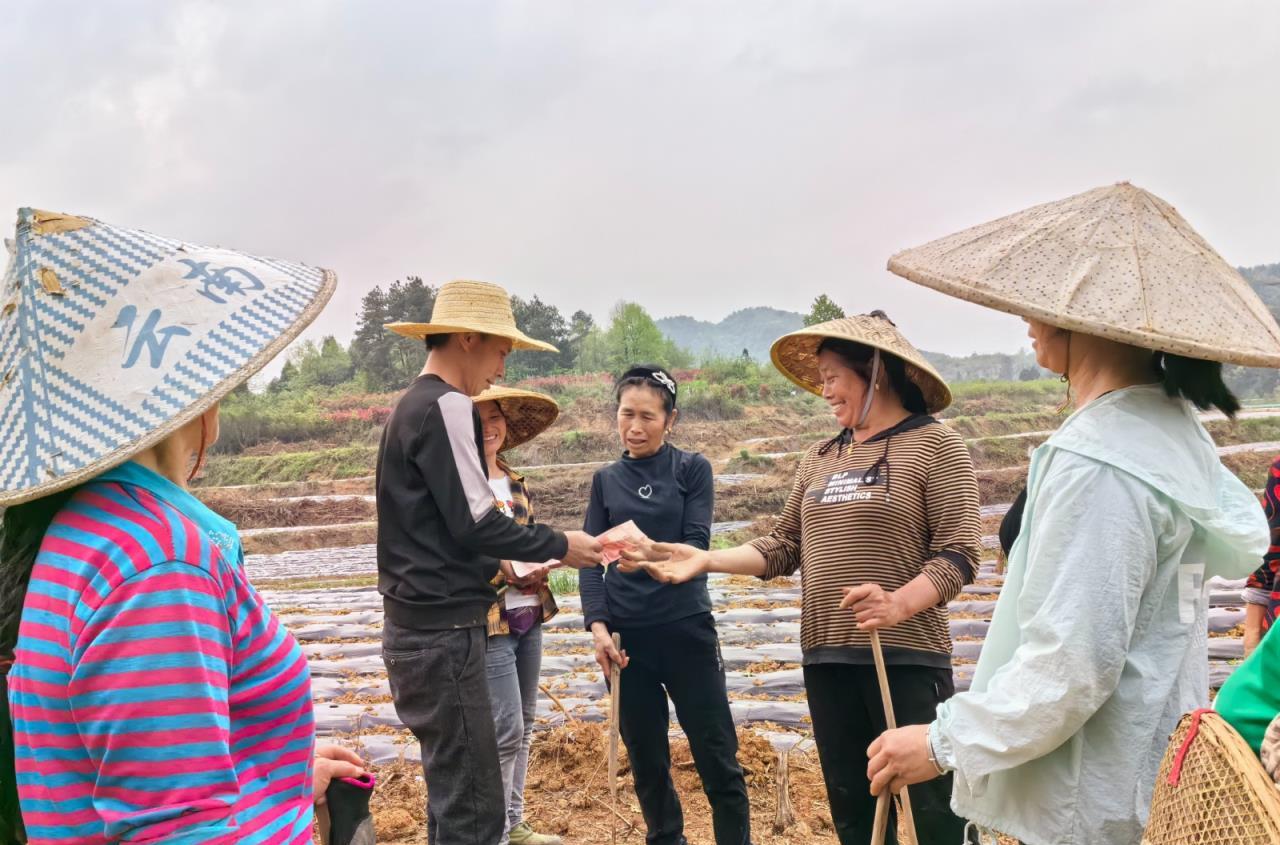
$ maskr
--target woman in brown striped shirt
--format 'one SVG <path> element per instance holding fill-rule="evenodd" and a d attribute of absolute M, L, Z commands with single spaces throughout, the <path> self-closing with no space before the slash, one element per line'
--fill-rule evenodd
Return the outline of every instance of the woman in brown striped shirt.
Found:
<path fill-rule="evenodd" d="M 950 404 L 950 392 L 942 379 L 881 311 L 813 326 L 780 338 L 773 348 L 773 362 L 791 381 L 825 398 L 842 430 L 837 437 L 811 447 L 800 462 L 792 490 L 772 534 L 736 548 L 710 552 L 679 544 L 654 544 L 642 565 L 657 579 L 678 583 L 706 572 L 747 574 L 769 579 L 800 571 L 802 579 L 802 652 L 807 696 L 833 818 L 842 845 L 865 845 L 871 837 L 875 802 L 869 791 L 866 750 L 886 725 L 870 647 L 870 628 L 880 629 L 897 720 L 901 724 L 929 723 L 939 703 L 954 694 L 947 605 L 976 574 L 981 547 L 976 476 L 962 438 L 930 416 Z M 958 842 L 965 824 L 950 811 L 951 781 L 942 778 L 910 789 L 915 819 L 921 842 Z"/>

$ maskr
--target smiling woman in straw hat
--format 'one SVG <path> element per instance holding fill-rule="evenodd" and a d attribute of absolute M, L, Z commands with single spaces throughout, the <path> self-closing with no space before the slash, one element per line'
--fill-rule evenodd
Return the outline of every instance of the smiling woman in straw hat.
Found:
<path fill-rule="evenodd" d="M 980 554 L 977 482 L 963 439 L 931 416 L 950 404 L 951 394 L 942 378 L 881 311 L 819 324 L 784 336 L 773 345 L 773 362 L 792 382 L 824 398 L 842 431 L 834 439 L 812 446 L 800 461 L 790 495 L 771 535 L 736 548 L 707 552 L 683 545 L 655 545 L 642 556 L 669 561 L 644 564 L 652 576 L 665 581 L 682 581 L 705 572 L 726 572 L 770 579 L 800 571 L 803 577 L 801 636 L 806 692 L 834 823 L 842 845 L 864 845 L 871 839 L 875 806 L 865 771 L 865 749 L 886 726 L 869 633 L 880 630 L 897 717 L 901 723 L 927 723 L 953 691 L 947 603 L 974 579 Z M 910 792 L 921 843 L 959 842 L 965 824 L 949 809 L 950 785 L 945 780 Z"/>
<path fill-rule="evenodd" d="M 954 805 L 963 816 L 1032 844 L 1140 842 L 1164 745 L 1182 713 L 1208 704 L 1205 578 L 1247 576 L 1268 546 L 1268 527 L 1253 493 L 1222 466 L 1193 406 L 1233 413 L 1238 405 L 1221 381 L 1221 361 L 1268 367 L 1280 364 L 1280 329 L 1246 283 L 1165 201 L 1123 182 L 1042 205 L 895 255 L 888 268 L 910 280 L 1026 318 L 1039 363 L 1070 380 L 1076 411 L 1032 457 L 1023 520 L 1010 552 L 1008 572 L 970 689 L 944 704 L 932 725 L 891 731 L 870 748 L 874 789 L 932 778 L 939 769 L 955 772 Z"/>
<path fill-rule="evenodd" d="M 22 814 L 31 842 L 185 841 L 214 843 L 311 842 L 314 799 L 323 795 L 330 776 L 360 775 L 359 758 L 342 748 L 315 749 L 309 672 L 303 652 L 247 581 L 236 527 L 203 506 L 186 489 L 218 434 L 218 402 L 270 360 L 318 314 L 336 285 L 330 271 L 185 243 L 84 218 L 24 209 L 19 214 L 16 249 L 0 288 L 0 504 L 5 506 L 0 544 L 0 668 L 6 668 L 13 727 L 13 756 L 0 760 L 2 841 L 22 841 L 11 802 L 13 759 Z"/>
<path fill-rule="evenodd" d="M 389 329 L 408 336 L 424 338 L 428 351 L 425 367 L 399 399 L 384 430 L 377 459 L 378 566 L 380 591 L 384 599 L 383 656 L 397 713 L 420 741 L 428 798 L 428 837 L 437 845 L 490 845 L 499 841 L 508 825 L 507 808 L 485 668 L 486 618 L 497 598 L 491 580 L 499 572 L 499 560 L 542 562 L 555 559 L 574 567 L 593 565 L 601 560 L 601 545 L 581 531 L 560 532 L 542 524 L 519 525 L 497 507 L 483 460 L 482 425 L 472 398 L 493 386 L 505 373 L 505 358 L 512 348 L 555 350 L 552 346 L 529 338 L 516 326 L 508 294 L 499 286 L 471 281 L 454 281 L 439 289 L 430 323 L 392 323 Z"/>
<path fill-rule="evenodd" d="M 511 561 L 503 560 L 493 582 L 498 589 L 498 601 L 489 609 L 486 663 L 508 824 L 499 845 L 560 845 L 560 837 L 536 833 L 524 819 L 524 790 L 530 744 L 535 719 L 542 651 L 542 626 L 559 611 L 547 583 L 548 566 L 521 564 L 522 572 L 517 575 Z M 486 467 L 495 502 L 502 512 L 524 526 L 535 523 L 527 481 L 507 464 L 502 454 L 532 440 L 554 423 L 560 410 L 554 400 L 536 392 L 495 386 L 474 398 L 481 421 Z"/>

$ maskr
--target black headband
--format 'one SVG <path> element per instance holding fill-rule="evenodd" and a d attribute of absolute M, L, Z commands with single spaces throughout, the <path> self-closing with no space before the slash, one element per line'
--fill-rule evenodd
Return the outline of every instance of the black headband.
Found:
<path fill-rule="evenodd" d="M 678 393 L 678 388 L 675 379 L 666 371 L 661 368 L 640 366 L 642 367 L 634 367 L 623 374 L 619 380 L 619 384 L 633 378 L 641 378 L 651 383 L 658 388 L 667 390 L 672 397 L 673 407 Z"/>

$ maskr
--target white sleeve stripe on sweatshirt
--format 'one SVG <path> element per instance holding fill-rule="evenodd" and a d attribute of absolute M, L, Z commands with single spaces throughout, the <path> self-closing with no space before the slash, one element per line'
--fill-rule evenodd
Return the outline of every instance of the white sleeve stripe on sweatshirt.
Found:
<path fill-rule="evenodd" d="M 439 398 L 438 405 L 448 436 L 455 464 L 473 518 L 477 523 L 495 507 L 493 493 L 480 460 L 474 429 L 474 402 L 468 397 L 458 392 L 448 392 Z"/>

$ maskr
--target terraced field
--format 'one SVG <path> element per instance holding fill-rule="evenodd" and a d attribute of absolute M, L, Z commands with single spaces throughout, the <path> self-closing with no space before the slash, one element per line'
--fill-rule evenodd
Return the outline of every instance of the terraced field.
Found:
<path fill-rule="evenodd" d="M 417 842 L 422 818 L 417 744 L 396 719 L 380 654 L 382 611 L 376 588 L 372 478 L 367 474 L 338 479 L 314 476 L 287 483 L 203 488 L 202 497 L 243 527 L 251 578 L 302 644 L 311 662 L 319 733 L 359 743 L 368 759 L 384 768 L 378 818 L 381 841 Z M 798 579 L 758 580 L 714 575 L 710 582 L 734 717 L 743 730 L 743 757 L 751 782 L 757 842 L 833 842 L 812 742 L 800 668 Z M 529 818 L 545 829 L 563 832 L 571 842 L 598 842 L 615 833 L 625 842 L 643 842 L 642 823 L 627 784 L 617 815 L 606 805 L 608 791 L 597 763 L 608 698 L 583 625 L 572 574 L 557 574 L 561 614 L 545 627 L 543 681 L 528 798 Z M 764 532 L 787 494 L 797 451 L 831 432 L 821 410 L 789 421 L 781 433 L 763 422 L 773 409 L 764 409 L 745 421 L 704 424 L 683 433 L 717 464 L 717 512 L 713 543 L 735 543 Z M 957 415 L 948 422 L 966 435 L 979 473 L 987 555 L 978 580 L 950 605 L 956 688 L 967 689 L 1003 579 L 997 570 L 995 530 L 1025 477 L 1027 452 L 1046 439 L 1059 419 L 1045 408 L 1013 415 L 1026 430 L 1007 430 L 1008 416 Z M 592 471 L 613 449 L 603 436 L 599 452 L 579 461 L 528 462 L 539 519 L 563 527 L 579 526 Z M 1236 423 L 1207 419 L 1225 462 L 1254 488 L 1261 488 L 1272 457 L 1280 450 L 1280 417 L 1270 410 L 1251 413 Z M 1212 582 L 1209 628 L 1211 684 L 1220 687 L 1242 655 L 1242 583 Z M 678 745 L 675 757 L 693 843 L 711 843 L 707 810 L 684 747 Z M 791 793 L 798 820 L 793 828 L 772 832 L 778 750 L 790 752 Z"/>

